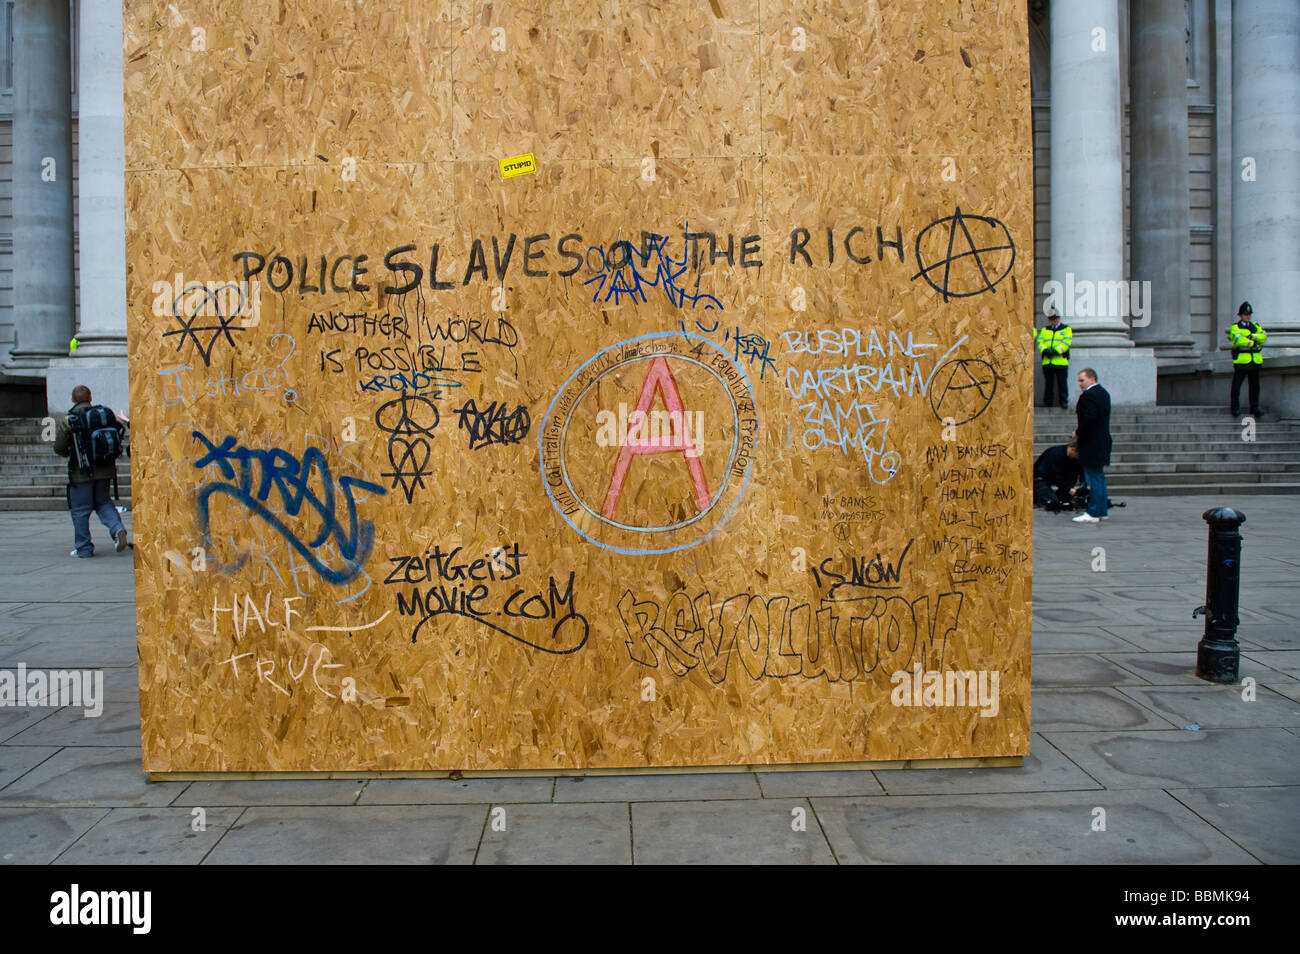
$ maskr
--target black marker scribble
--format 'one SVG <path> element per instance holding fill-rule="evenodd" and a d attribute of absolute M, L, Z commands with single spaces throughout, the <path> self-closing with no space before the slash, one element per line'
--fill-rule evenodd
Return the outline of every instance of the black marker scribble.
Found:
<path fill-rule="evenodd" d="M 934 221 L 918 234 L 915 246 L 917 259 L 920 269 L 912 279 L 921 278 L 942 295 L 945 304 L 952 298 L 970 297 L 986 292 L 993 292 L 997 284 L 1009 274 L 1015 260 L 1015 245 L 1006 225 L 996 218 L 965 214 L 957 207 L 953 215 Z M 928 264 L 922 248 L 930 231 L 946 224 L 948 228 L 946 254 L 932 264 Z M 977 231 L 989 233 L 985 245 L 978 244 L 972 232 L 972 223 Z M 990 260 L 1006 258 L 1005 266 L 998 271 Z M 1010 251 L 1008 256 L 998 256 L 994 253 Z M 941 278 L 936 281 L 935 274 L 941 270 Z M 997 271 L 996 275 L 989 274 L 991 269 Z M 962 281 L 953 282 L 958 276 Z"/>
<path fill-rule="evenodd" d="M 468 399 L 463 406 L 453 411 L 459 417 L 459 428 L 469 432 L 469 449 L 474 450 L 493 444 L 509 445 L 519 443 L 528 435 L 531 422 L 528 409 L 520 405 L 510 412 L 506 403 L 494 401 L 480 410 L 473 399 Z"/>

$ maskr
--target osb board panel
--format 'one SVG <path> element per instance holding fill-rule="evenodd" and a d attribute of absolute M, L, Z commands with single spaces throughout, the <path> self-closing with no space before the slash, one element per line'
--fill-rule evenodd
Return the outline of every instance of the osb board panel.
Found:
<path fill-rule="evenodd" d="M 731 3 L 194 2 L 126 3 L 127 230 L 142 730 L 148 772 L 504 771 L 839 763 L 1015 757 L 1029 750 L 1032 223 L 1026 27 L 1023 3 Z M 532 152 L 537 172 L 503 180 L 497 160 Z M 639 439 L 635 410 L 645 399 L 661 442 Z"/>

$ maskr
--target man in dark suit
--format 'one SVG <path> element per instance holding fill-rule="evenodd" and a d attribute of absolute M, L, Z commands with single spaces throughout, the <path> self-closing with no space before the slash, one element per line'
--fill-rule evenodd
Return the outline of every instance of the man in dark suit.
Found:
<path fill-rule="evenodd" d="M 1095 523 L 1108 518 L 1108 500 L 1104 467 L 1109 464 L 1112 442 L 1109 427 L 1111 403 L 1109 394 L 1098 382 L 1096 372 L 1090 368 L 1084 368 L 1076 378 L 1081 394 L 1076 404 L 1078 453 L 1089 495 L 1087 511 L 1072 519 L 1081 523 Z"/>

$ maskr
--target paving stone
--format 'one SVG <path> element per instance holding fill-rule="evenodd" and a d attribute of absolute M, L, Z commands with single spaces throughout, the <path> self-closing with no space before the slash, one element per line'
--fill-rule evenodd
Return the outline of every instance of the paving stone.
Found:
<path fill-rule="evenodd" d="M 1225 787 L 1300 784 L 1300 738 L 1278 728 L 1188 730 L 1178 729 L 1121 733 L 1101 732 L 1044 733 L 1044 737 L 1108 789 Z"/>
<path fill-rule="evenodd" d="M 39 722 L 52 716 L 59 709 L 51 707 L 21 706 L 23 707 L 6 707 L 0 708 L 0 743 L 4 743 Z"/>
<path fill-rule="evenodd" d="M 1034 607 L 1032 615 L 1034 628 L 1045 625 L 1062 624 L 1077 627 L 1084 624 L 1091 626 L 1100 624 L 1108 618 L 1106 614 L 1096 609 L 1087 608 L 1083 606 L 1069 605 L 1070 606 Z"/>
<path fill-rule="evenodd" d="M 1295 679 L 1300 679 L 1300 650 L 1276 651 L 1258 650 L 1243 654 L 1243 660 L 1248 659 Z"/>
<path fill-rule="evenodd" d="M 11 643 L 0 635 L 0 668 L 15 669 L 18 665 L 27 663 L 32 651 L 39 645 L 38 629 L 16 636 Z"/>
<path fill-rule="evenodd" d="M 1157 685 L 1171 685 L 1188 684 L 1201 686 L 1209 684 L 1195 675 L 1197 659 L 1196 649 L 1194 645 L 1189 651 L 1161 653 L 1106 654 L 1105 659 L 1140 677 L 1142 682 Z M 1248 658 L 1243 654 L 1239 668 L 1240 677 L 1252 676 L 1257 680 L 1269 675 L 1279 675 L 1276 671 Z M 1122 682 L 1118 681 L 1113 685 L 1141 684 L 1136 679 Z M 1035 670 L 1035 682 L 1038 674 Z"/>
<path fill-rule="evenodd" d="M 1166 793 L 1158 791 L 1106 792 L 1085 793 L 1058 792 L 977 795 L 909 796 L 866 799 L 814 799 L 815 809 L 840 863 L 937 864 L 1250 864 L 1254 858 Z M 1098 807 L 1105 809 L 1106 831 L 1092 831 Z"/>
<path fill-rule="evenodd" d="M 624 803 L 569 804 L 498 805 L 490 809 L 477 859 L 477 864 L 629 864 L 632 859 L 631 830 L 628 805 Z M 494 830 L 494 824 L 504 825 L 504 830 Z"/>
<path fill-rule="evenodd" d="M 1203 593 L 1181 591 L 1175 586 L 1164 585 L 1142 586 L 1094 586 L 1088 596 L 1090 600 L 1103 601 L 1113 607 L 1121 617 L 1136 607 L 1146 607 L 1159 606 L 1162 610 L 1173 607 L 1180 608 L 1191 604 L 1186 610 L 1186 617 L 1190 618 L 1191 611 L 1203 601 Z M 1099 578 L 1110 574 L 1098 574 Z M 1121 574 L 1118 579 L 1124 579 Z"/>
<path fill-rule="evenodd" d="M 880 770 L 876 775 L 885 791 L 891 795 L 1004 793 L 1019 792 L 1085 790 L 1101 788 L 1100 784 L 1063 755 L 1035 732 L 1031 737 L 1031 750 L 1019 768 L 935 769 Z"/>
<path fill-rule="evenodd" d="M 1169 793 L 1265 864 L 1300 865 L 1300 787 L 1295 786 L 1203 789 L 1174 789 Z"/>
<path fill-rule="evenodd" d="M 1191 613 L 1204 602 L 1203 596 L 1191 597 L 1184 601 L 1132 607 L 1124 614 L 1136 622 L 1149 621 L 1164 627 L 1186 625 L 1192 622 Z M 1242 610 L 1238 612 L 1242 619 L 1256 618 L 1246 610 Z"/>
<path fill-rule="evenodd" d="M 95 626 L 89 627 L 82 621 L 45 622 L 25 625 L 33 626 L 28 636 L 35 641 L 46 643 L 71 644 L 88 640 L 94 642 L 105 641 L 135 643 L 136 625 L 133 615 L 127 618 L 109 621 L 97 620 Z"/>
<path fill-rule="evenodd" d="M 0 665 L 0 671 L 16 684 L 20 678 L 28 685 L 23 696 L 30 705 L 35 700 L 44 705 L 60 686 L 67 686 L 80 707 L 82 700 L 108 701 L 113 690 L 119 700 L 138 704 L 138 683 L 132 683 L 136 668 L 72 667 L 50 667 L 39 665 L 24 659 L 21 663 L 27 668 L 19 669 L 17 664 Z M 45 674 L 38 679 L 45 684 L 43 688 L 32 686 L 37 673 Z M 90 694 L 84 693 L 86 673 L 90 675 Z M 127 692 L 121 690 L 130 685 L 133 691 Z M 56 699 L 57 704 L 72 704 Z"/>
<path fill-rule="evenodd" d="M 0 745 L 0 790 L 57 752 L 58 747 L 17 746 Z"/>
<path fill-rule="evenodd" d="M 245 809 L 235 808 L 205 810 L 201 819 L 204 830 L 195 831 L 196 817 L 191 809 L 173 808 L 115 808 L 58 857 L 55 863 L 83 865 L 104 864 L 199 864 Z"/>
<path fill-rule="evenodd" d="M 1293 623 L 1281 623 L 1279 624 L 1253 624 L 1238 630 L 1237 637 L 1244 649 L 1259 650 L 1300 650 L 1300 625 Z"/>
<path fill-rule="evenodd" d="M 1300 622 L 1300 604 L 1292 603 L 1280 603 L 1268 602 L 1256 605 L 1251 608 L 1262 616 L 1294 624 Z"/>
<path fill-rule="evenodd" d="M 120 626 L 120 633 L 79 634 L 66 638 L 32 644 L 19 662 L 25 663 L 29 668 L 76 669 L 131 666 L 137 662 L 138 654 L 133 623 L 129 628 Z M 46 632 L 42 630 L 40 635 L 45 636 Z"/>
<path fill-rule="evenodd" d="M 49 809 L 0 807 L 0 864 L 10 865 L 29 864 L 48 864 L 108 812 L 104 809 Z"/>
<path fill-rule="evenodd" d="M 313 864 L 470 864 L 474 859 L 487 812 L 484 806 L 301 806 L 293 807 L 256 807 L 247 809 L 207 856 L 203 864 L 263 864 L 286 865 Z"/>
<path fill-rule="evenodd" d="M 139 706 L 131 703 L 101 703 L 102 711 L 99 716 L 87 716 L 87 708 L 67 706 L 6 741 L 8 745 L 101 746 L 128 746 L 138 744 L 140 739 Z"/>
<path fill-rule="evenodd" d="M 1102 656 L 1091 654 L 1050 654 L 1032 659 L 1032 682 L 1034 688 L 1063 687 L 1111 686 L 1125 684 L 1145 684 L 1145 680 Z"/>
<path fill-rule="evenodd" d="M 756 773 L 758 783 L 765 798 L 789 797 L 874 795 L 883 794 L 884 790 L 875 772 L 862 770 L 832 770 L 791 772 L 765 771 Z"/>
<path fill-rule="evenodd" d="M 96 606 L 72 602 L 27 602 L 23 603 L 0 604 L 0 618 L 34 624 L 53 622 L 92 621 L 96 616 Z"/>
<path fill-rule="evenodd" d="M 1052 607 L 1063 604 L 1068 605 L 1086 604 L 1095 601 L 1097 595 L 1090 591 L 1087 585 L 1092 581 L 1085 575 L 1082 579 L 1083 585 L 1062 582 L 1043 592 L 1034 594 L 1034 606 L 1039 607 Z"/>
<path fill-rule="evenodd" d="M 632 804 L 633 855 L 636 864 L 834 864 L 834 858 L 807 799 L 764 799 L 759 801 L 648 803 Z M 800 821 L 805 830 L 797 831 L 791 826 Z"/>
<path fill-rule="evenodd" d="M 1032 654 L 1080 653 L 1117 651 L 1122 652 L 1134 649 L 1134 644 L 1117 635 L 1097 630 L 1082 631 L 1051 627 L 1035 627 L 1032 636 Z"/>
<path fill-rule="evenodd" d="M 428 779 L 375 779 L 368 782 L 357 804 L 502 804 L 551 801 L 555 780 L 551 777 L 524 777 L 520 778 Z"/>
<path fill-rule="evenodd" d="M 556 781 L 554 798 L 556 802 L 604 802 L 760 798 L 762 794 L 753 772 L 665 775 L 643 775 L 572 777 L 560 777 Z"/>
<path fill-rule="evenodd" d="M 124 589 L 114 581 L 95 583 L 76 594 L 76 600 L 101 604 L 122 603 L 134 606 L 134 596 L 133 591 Z"/>
<path fill-rule="evenodd" d="M 1158 713 L 1179 728 L 1195 723 L 1205 729 L 1283 726 L 1300 726 L 1300 703 L 1263 687 L 1257 687 L 1253 700 L 1245 701 L 1240 685 L 1214 685 L 1206 683 L 1201 686 L 1125 687 L 1119 691 Z"/>
<path fill-rule="evenodd" d="M 287 806 L 349 805 L 355 804 L 366 783 L 363 779 L 295 779 L 259 780 L 222 780 L 193 782 L 172 804 L 176 806 Z"/>
<path fill-rule="evenodd" d="M 1279 694 L 1295 702 L 1300 702 L 1300 681 L 1283 681 L 1279 682 L 1270 680 L 1267 685 L 1270 690 Z"/>
<path fill-rule="evenodd" d="M 138 665 L 133 664 L 129 666 L 113 667 L 102 667 L 104 678 L 104 697 L 107 703 L 130 703 L 135 705 L 138 717 L 139 695 Z"/>
<path fill-rule="evenodd" d="M 1086 687 L 1082 688 L 1036 688 L 1032 694 L 1032 726 L 1037 731 L 1117 730 L 1158 728 L 1165 729 L 1176 726 L 1151 711 L 1113 687 Z"/>
<path fill-rule="evenodd" d="M 143 770 L 140 747 L 69 747 L 61 750 L 0 791 L 0 805 L 42 806 L 145 807 L 167 805 L 180 793 L 186 783 L 164 782 L 149 783 Z"/>
<path fill-rule="evenodd" d="M 1196 651 L 1196 647 L 1203 633 L 1203 623 L 1190 622 L 1187 626 L 1168 627 L 1143 624 L 1137 625 L 1106 623 L 1102 628 L 1106 633 L 1116 635 L 1141 651 L 1156 653 Z M 1112 655 L 1116 652 L 1133 652 L 1133 649 L 1122 648 L 1118 650 L 1107 650 L 1107 655 Z"/>
<path fill-rule="evenodd" d="M 1261 565 L 1266 566 L 1271 562 L 1281 563 L 1285 571 L 1292 567 L 1300 566 L 1300 559 L 1295 558 L 1293 554 L 1290 558 L 1284 554 L 1270 554 L 1264 556 L 1261 560 Z M 1251 575 L 1252 581 L 1254 577 L 1253 571 Z"/>

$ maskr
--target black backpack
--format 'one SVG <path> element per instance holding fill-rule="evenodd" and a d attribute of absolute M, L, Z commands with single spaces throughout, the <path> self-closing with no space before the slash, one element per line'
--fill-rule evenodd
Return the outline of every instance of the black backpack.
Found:
<path fill-rule="evenodd" d="M 123 440 L 124 428 L 111 409 L 101 405 L 94 405 L 89 407 L 69 412 L 69 424 L 75 450 L 75 458 L 70 460 L 70 468 L 74 464 L 83 475 L 89 476 L 97 464 L 115 462 L 123 452 Z"/>

